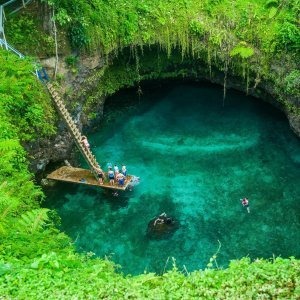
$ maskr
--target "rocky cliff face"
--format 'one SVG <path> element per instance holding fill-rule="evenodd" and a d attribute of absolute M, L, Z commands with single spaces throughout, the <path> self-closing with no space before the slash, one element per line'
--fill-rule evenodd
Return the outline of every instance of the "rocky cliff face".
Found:
<path fill-rule="evenodd" d="M 76 66 L 76 70 L 67 66 L 64 59 L 60 59 L 59 68 L 59 75 L 61 79 L 61 92 L 64 96 L 65 101 L 75 121 L 80 129 L 86 132 L 96 129 L 103 117 L 103 109 L 105 101 L 105 95 L 99 96 L 97 90 L 103 81 L 103 76 L 97 76 L 94 74 L 98 74 L 111 63 L 96 55 L 96 56 L 81 57 Z M 33 144 L 27 145 L 26 147 L 30 154 L 30 168 L 35 173 L 42 173 L 50 164 L 61 163 L 66 159 L 71 161 L 73 165 L 76 165 L 76 158 L 74 144 L 62 121 L 58 122 L 58 133 L 54 138 L 46 140 L 41 140 Z M 300 138 L 300 116 L 290 110 L 283 103 L 276 100 L 278 98 L 274 86 L 271 82 L 260 82 L 255 89 L 250 87 L 248 91 L 249 95 L 262 99 L 270 103 L 284 112 L 288 119 L 292 129 Z M 217 84 L 223 85 L 224 81 L 224 74 L 216 69 L 212 73 L 212 77 L 207 73 L 207 67 L 200 64 L 196 64 L 188 66 L 184 63 L 181 65 L 168 65 L 156 78 L 173 78 L 181 76 L 180 70 L 184 68 L 188 70 L 186 77 L 196 80 L 207 80 Z M 226 86 L 246 93 L 246 87 L 244 81 L 237 77 L 232 76 L 228 76 Z M 44 65 L 50 74 L 54 73 L 55 57 L 42 60 L 42 64 Z M 153 78 L 153 70 L 147 69 L 147 71 L 140 70 L 142 79 Z M 300 100 L 287 98 L 285 101 L 299 108 Z M 92 105 L 87 106 L 86 103 L 90 96 L 96 98 Z M 130 83 L 130 85 L 135 85 L 137 81 L 136 77 Z M 128 86 L 128 81 L 125 82 L 123 86 Z M 122 82 L 115 91 L 122 86 Z M 92 113 L 93 117 L 89 117 Z"/>
<path fill-rule="evenodd" d="M 80 130 L 89 131 L 96 128 L 103 116 L 103 111 L 104 99 L 100 99 L 94 108 L 96 117 L 92 120 L 88 120 L 87 116 L 83 111 L 84 97 L 79 97 L 77 96 L 83 88 L 94 88 L 85 84 L 85 79 L 90 77 L 96 70 L 104 66 L 104 60 L 97 56 L 92 57 L 82 57 L 76 68 L 76 72 L 66 65 L 64 57 L 59 60 L 58 69 L 59 77 L 63 77 L 59 90 L 64 99 L 67 106 L 72 115 L 73 119 L 79 128 Z M 66 159 L 74 165 L 78 163 L 76 152 L 72 138 L 65 125 L 63 120 L 59 120 L 57 126 L 57 134 L 55 137 L 48 139 L 42 139 L 24 146 L 29 153 L 30 170 L 38 175 L 42 173 L 52 164 L 63 164 Z M 49 57 L 51 58 L 41 59 L 41 63 L 46 69 L 50 76 L 54 75 L 55 63 L 55 57 Z M 72 105 L 76 103 L 74 107 Z"/>

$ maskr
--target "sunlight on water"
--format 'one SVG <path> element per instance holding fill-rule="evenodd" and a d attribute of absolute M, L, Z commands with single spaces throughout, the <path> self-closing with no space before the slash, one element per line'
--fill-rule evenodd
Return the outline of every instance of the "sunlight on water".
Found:
<path fill-rule="evenodd" d="M 141 177 L 141 183 L 131 192 L 122 193 L 117 199 L 109 192 L 87 187 L 60 183 L 52 190 L 48 190 L 48 206 L 56 208 L 62 219 L 62 229 L 75 240 L 79 251 L 94 251 L 99 257 L 109 256 L 117 263 L 122 265 L 122 272 L 136 274 L 148 271 L 161 272 L 172 267 L 169 257 L 175 257 L 177 265 L 181 268 L 185 265 L 188 271 L 204 268 L 218 247 L 218 239 L 222 245 L 218 258 L 219 265 L 226 267 L 229 260 L 248 255 L 252 258 L 279 255 L 284 257 L 300 255 L 299 207 L 300 189 L 300 142 L 292 133 L 284 116 L 266 104 L 234 91 L 229 90 L 224 109 L 222 105 L 222 89 L 213 85 L 180 83 L 176 82 L 159 88 L 144 91 L 144 95 L 139 101 L 133 91 L 123 92 L 109 99 L 105 114 L 110 121 L 104 124 L 98 132 L 88 137 L 98 159 L 105 168 L 107 162 L 126 164 L 129 172 Z M 175 233 L 160 240 L 151 240 L 146 234 L 148 221 L 163 212 L 174 217 L 180 226 Z M 240 203 L 242 197 L 249 197 L 251 213 L 247 213 Z M 114 120 L 113 115 L 119 116 Z"/>

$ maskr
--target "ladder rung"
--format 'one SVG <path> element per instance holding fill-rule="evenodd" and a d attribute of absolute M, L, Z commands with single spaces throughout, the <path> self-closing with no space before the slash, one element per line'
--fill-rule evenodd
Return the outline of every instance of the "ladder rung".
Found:
<path fill-rule="evenodd" d="M 77 143 L 83 155 L 92 169 L 92 173 L 97 177 L 97 175 L 95 171 L 94 170 L 94 166 L 96 166 L 97 162 L 96 158 L 89 149 L 84 146 L 81 142 L 81 133 L 78 128 L 71 116 L 66 107 L 62 101 L 59 95 L 49 82 L 46 84 L 51 95 L 64 118 L 71 131 L 71 132 L 77 141 Z"/>

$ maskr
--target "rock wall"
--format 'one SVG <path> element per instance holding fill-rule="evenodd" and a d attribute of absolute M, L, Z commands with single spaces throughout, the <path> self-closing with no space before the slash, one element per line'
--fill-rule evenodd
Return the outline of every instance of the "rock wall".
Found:
<path fill-rule="evenodd" d="M 91 107 L 89 111 L 85 111 L 84 106 L 87 98 L 91 95 L 97 95 L 97 90 L 103 78 L 94 76 L 100 71 L 112 63 L 112 59 L 104 59 L 97 55 L 93 56 L 83 56 L 79 59 L 75 69 L 69 66 L 65 62 L 65 58 L 61 56 L 58 68 L 61 81 L 61 92 L 69 110 L 78 126 L 82 130 L 86 133 L 92 130 L 97 129 L 103 117 L 103 110 L 106 96 L 98 97 L 96 103 Z M 25 146 L 30 154 L 30 170 L 37 174 L 41 174 L 50 166 L 54 164 L 63 164 L 63 161 L 67 159 L 75 166 L 78 162 L 78 157 L 71 137 L 62 121 L 58 122 L 58 134 L 51 139 L 37 141 L 36 143 Z M 206 65 L 199 63 L 191 65 L 183 63 L 180 65 L 170 65 L 163 71 L 166 73 L 160 73 L 156 78 L 174 78 L 182 76 L 181 68 L 187 70 L 186 78 L 194 80 L 206 80 L 221 85 L 224 83 L 224 74 L 217 69 L 213 69 L 212 76 L 208 74 Z M 262 82 L 255 88 L 250 88 L 247 94 L 262 99 L 270 103 L 284 112 L 288 119 L 292 129 L 300 138 L 300 116 L 292 112 L 282 103 L 276 100 L 277 96 L 275 89 L 271 82 Z M 238 77 L 228 76 L 226 85 L 228 89 L 232 88 L 246 93 L 246 86 L 244 80 Z M 55 57 L 40 60 L 50 74 L 54 73 Z M 147 79 L 147 75 L 154 71 L 148 69 L 144 73 L 141 69 L 142 79 Z M 299 105 L 300 101 L 295 101 L 295 99 L 285 99 L 290 103 Z M 92 111 L 94 115 L 92 119 L 87 116 Z M 133 79 L 131 85 L 133 85 L 137 82 Z"/>

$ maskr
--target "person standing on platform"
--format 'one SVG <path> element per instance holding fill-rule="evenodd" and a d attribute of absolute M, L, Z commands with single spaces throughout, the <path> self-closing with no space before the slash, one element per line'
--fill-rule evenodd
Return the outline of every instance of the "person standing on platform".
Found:
<path fill-rule="evenodd" d="M 122 165 L 122 173 L 126 178 L 127 173 L 126 166 L 124 165 Z"/>
<path fill-rule="evenodd" d="M 111 168 L 109 168 L 108 175 L 110 184 L 113 185 L 114 185 L 114 177 L 115 179 L 114 173 Z"/>
<path fill-rule="evenodd" d="M 119 169 L 117 165 L 115 163 L 114 168 L 114 169 L 115 176 L 116 178 L 119 173 Z"/>
<path fill-rule="evenodd" d="M 95 169 L 97 173 L 98 179 L 99 184 L 102 185 L 103 185 L 104 174 L 100 166 L 98 165 Z"/>
<path fill-rule="evenodd" d="M 120 186 L 123 186 L 125 182 L 125 177 L 122 173 L 118 173 L 116 177 Z"/>

